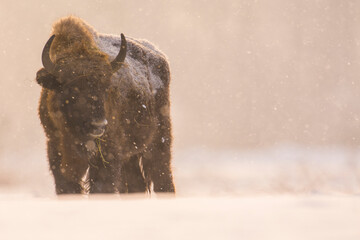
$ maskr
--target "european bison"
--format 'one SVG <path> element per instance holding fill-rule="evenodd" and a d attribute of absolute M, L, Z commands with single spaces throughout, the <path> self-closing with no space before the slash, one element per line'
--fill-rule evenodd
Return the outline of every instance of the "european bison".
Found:
<path fill-rule="evenodd" d="M 47 146 L 49 164 L 55 180 L 57 194 L 82 192 L 83 179 L 88 175 L 89 193 L 127 193 L 152 191 L 159 192 L 175 192 L 170 162 L 172 137 L 171 130 L 169 92 L 170 72 L 166 57 L 149 42 L 130 38 L 126 40 L 123 34 L 119 37 L 111 35 L 100 34 L 82 20 L 71 16 L 59 20 L 53 27 L 53 34 L 45 45 L 42 55 L 43 67 L 37 73 L 36 80 L 42 87 L 39 110 L 40 119 L 48 139 Z"/>

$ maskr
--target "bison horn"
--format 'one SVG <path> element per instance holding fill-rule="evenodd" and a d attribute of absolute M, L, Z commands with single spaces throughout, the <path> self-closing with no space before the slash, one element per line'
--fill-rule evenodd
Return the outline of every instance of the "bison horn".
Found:
<path fill-rule="evenodd" d="M 44 47 L 42 54 L 42 63 L 44 67 L 49 73 L 53 73 L 55 68 L 55 66 L 53 62 L 51 61 L 50 56 L 50 48 L 55 36 L 56 35 L 52 35 L 47 42 Z"/>
<path fill-rule="evenodd" d="M 127 43 L 124 35 L 121 32 L 121 43 L 120 50 L 118 54 L 114 60 L 111 63 L 112 68 L 113 72 L 114 73 L 120 69 L 124 62 L 126 56 L 127 48 Z"/>

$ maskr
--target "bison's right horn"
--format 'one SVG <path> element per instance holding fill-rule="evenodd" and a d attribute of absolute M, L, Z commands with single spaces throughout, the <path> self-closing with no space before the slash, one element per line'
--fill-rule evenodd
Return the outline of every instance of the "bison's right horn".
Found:
<path fill-rule="evenodd" d="M 52 35 L 47 42 L 44 47 L 42 54 L 42 62 L 44 67 L 49 73 L 53 73 L 55 68 L 55 66 L 53 62 L 51 61 L 50 56 L 50 48 L 55 36 L 56 35 Z"/>
<path fill-rule="evenodd" d="M 117 56 L 111 63 L 112 68 L 113 72 L 114 73 L 120 69 L 124 62 L 126 56 L 127 48 L 127 43 L 124 35 L 121 32 L 121 43 L 120 50 Z"/>

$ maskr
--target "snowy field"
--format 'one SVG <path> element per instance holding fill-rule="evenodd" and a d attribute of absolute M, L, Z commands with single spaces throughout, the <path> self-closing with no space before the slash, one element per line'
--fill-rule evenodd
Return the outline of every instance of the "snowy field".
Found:
<path fill-rule="evenodd" d="M 298 240 L 309 239 L 358 240 L 360 236 L 360 199 L 356 197 L 313 196 L 309 197 L 292 196 L 262 197 L 194 198 L 160 199 L 118 199 L 114 197 L 107 197 L 95 199 L 63 199 L 59 200 L 17 196 L 0 196 L 0 233 L 1 239 L 128 239 L 255 239 Z"/>
<path fill-rule="evenodd" d="M 43 154 L 20 153 L 9 156 L 3 155 L 0 167 L 0 239 L 104 239 L 277 239 L 360 239 L 360 151 L 340 148 L 310 148 L 295 146 L 283 146 L 257 150 L 240 151 L 230 150 L 217 151 L 201 148 L 175 152 L 173 165 L 178 195 L 174 198 L 159 195 L 147 196 L 142 195 L 126 196 L 71 196 L 59 198 L 54 195 L 53 181 Z"/>

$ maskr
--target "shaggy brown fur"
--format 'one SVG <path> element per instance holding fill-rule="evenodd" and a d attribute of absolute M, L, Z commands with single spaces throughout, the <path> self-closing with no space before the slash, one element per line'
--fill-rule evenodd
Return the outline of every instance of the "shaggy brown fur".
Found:
<path fill-rule="evenodd" d="M 50 55 L 55 65 L 55 72 L 49 72 L 45 69 L 40 69 L 37 74 L 37 81 L 43 88 L 40 101 L 39 112 L 40 118 L 48 140 L 48 156 L 51 169 L 54 175 L 57 193 L 82 193 L 81 180 L 89 168 L 90 193 L 113 193 L 117 191 L 121 193 L 140 192 L 149 191 L 152 184 L 155 192 L 175 192 L 170 164 L 171 154 L 171 125 L 169 111 L 169 84 L 170 78 L 169 67 L 165 57 L 149 49 L 135 40 L 127 41 L 128 51 L 125 64 L 113 75 L 108 54 L 101 51 L 94 40 L 97 35 L 95 31 L 80 19 L 73 17 L 67 17 L 54 24 L 53 32 L 55 36 L 51 46 Z M 131 67 L 135 63 L 140 64 L 154 75 L 161 79 L 162 86 L 155 90 L 149 85 L 150 75 L 142 76 Z M 108 126 L 94 124 L 107 118 Z M 97 134 L 106 129 L 101 137 L 93 137 Z M 116 47 L 121 46 L 118 42 L 111 44 Z M 144 83 L 140 79 L 147 79 Z"/>

